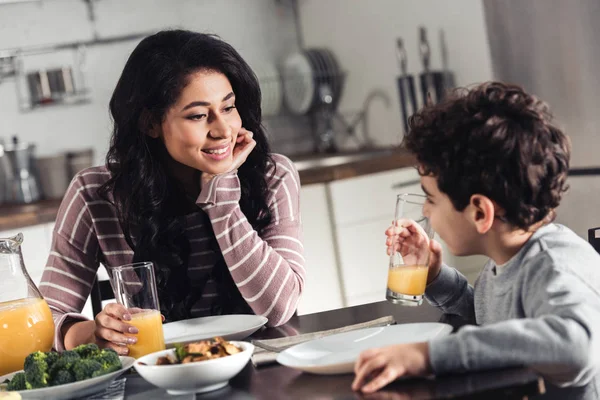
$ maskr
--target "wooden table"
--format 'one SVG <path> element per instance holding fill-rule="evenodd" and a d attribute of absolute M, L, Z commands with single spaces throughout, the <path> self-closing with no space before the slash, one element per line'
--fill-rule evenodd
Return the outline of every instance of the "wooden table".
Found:
<path fill-rule="evenodd" d="M 125 398 L 139 400 L 162 399 L 219 399 L 223 398 L 242 399 L 337 399 L 386 399 L 390 400 L 450 398 L 455 399 L 527 399 L 543 392 L 543 380 L 531 370 L 520 368 L 442 377 L 433 379 L 411 379 L 396 382 L 373 395 L 363 396 L 349 389 L 354 375 L 325 376 L 306 374 L 296 370 L 278 365 L 255 368 L 249 363 L 241 373 L 231 381 L 229 387 L 205 395 L 170 396 L 163 390 L 150 385 L 135 373 L 128 373 Z M 273 338 L 330 329 L 367 321 L 392 314 L 398 323 L 423 322 L 445 322 L 457 327 L 464 323 L 453 316 L 442 315 L 437 309 L 425 304 L 419 307 L 406 307 L 384 302 L 380 302 L 292 318 L 288 323 L 281 327 L 264 329 L 251 338 Z"/>

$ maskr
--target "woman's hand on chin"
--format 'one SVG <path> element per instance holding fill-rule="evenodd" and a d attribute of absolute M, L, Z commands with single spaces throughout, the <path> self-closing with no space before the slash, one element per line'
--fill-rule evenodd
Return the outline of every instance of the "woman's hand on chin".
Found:
<path fill-rule="evenodd" d="M 243 128 L 241 128 L 236 139 L 236 143 L 232 151 L 232 162 L 230 168 L 224 173 L 228 173 L 239 168 L 246 160 L 249 155 L 256 145 L 256 142 L 253 138 L 253 133 Z M 203 186 L 209 182 L 216 175 L 203 172 L 201 177 L 202 185 Z"/>

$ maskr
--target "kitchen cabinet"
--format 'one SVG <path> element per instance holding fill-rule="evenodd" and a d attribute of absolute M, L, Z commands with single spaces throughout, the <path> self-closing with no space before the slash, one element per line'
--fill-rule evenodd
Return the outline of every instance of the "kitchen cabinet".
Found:
<path fill-rule="evenodd" d="M 422 193 L 418 172 L 415 168 L 409 167 L 347 179 L 330 183 L 331 189 L 332 201 L 334 208 L 334 223 L 338 226 L 350 226 L 356 223 L 371 221 L 377 219 L 387 219 L 389 224 L 393 219 L 395 207 L 396 195 L 403 192 Z"/>
<path fill-rule="evenodd" d="M 385 291 L 389 259 L 386 253 L 384 232 L 391 222 L 390 217 L 369 222 L 359 223 L 337 229 L 343 283 L 346 303 L 351 306 L 385 299 Z M 359 298 L 363 302 L 356 302 Z"/>
<path fill-rule="evenodd" d="M 320 293 L 320 301 L 311 303 L 310 312 L 322 311 L 340 303 L 339 298 L 341 293 L 343 306 L 351 306 L 383 300 L 385 296 L 385 289 L 389 259 L 385 251 L 385 230 L 391 223 L 394 217 L 396 196 L 402 192 L 423 194 L 418 173 L 415 168 L 404 168 L 332 182 L 327 184 L 311 185 L 302 187 L 301 202 L 306 208 L 303 214 L 303 224 L 305 232 L 305 247 L 307 271 L 307 289 L 302 302 L 310 303 L 313 293 Z M 472 285 L 487 259 L 481 256 L 457 257 L 451 254 L 442 239 L 435 237 L 442 245 L 444 262 L 462 272 Z M 340 286 L 328 293 L 319 289 Z M 339 271 L 337 283 L 333 272 Z M 330 196 L 329 205 L 326 194 L 329 190 Z M 315 278 L 319 280 L 318 285 L 312 282 Z M 319 273 L 323 269 L 329 272 L 325 274 Z M 305 311 L 299 306 L 299 312 Z"/>
<path fill-rule="evenodd" d="M 19 233 L 23 234 L 24 240 L 22 246 L 23 261 L 32 280 L 38 287 L 49 256 L 52 241 L 52 237 L 54 226 L 54 222 L 50 223 L 35 225 L 22 228 L 0 231 L 0 238 L 4 238 L 11 237 Z M 81 313 L 91 319 L 93 315 L 89 297 Z M 103 266 L 99 271 L 99 276 L 103 274 L 107 276 Z"/>
<path fill-rule="evenodd" d="M 315 184 L 301 187 L 300 207 L 303 229 L 303 239 L 306 275 L 304 290 L 298 306 L 299 315 L 341 308 L 343 305 L 334 237 L 330 222 L 331 218 L 326 184 Z"/>
<path fill-rule="evenodd" d="M 51 236 L 54 223 L 43 224 L 25 227 L 24 228 L 0 231 L 0 238 L 7 238 L 22 232 L 24 240 L 21 248 L 23 256 L 23 260 L 29 274 L 36 285 L 38 285 L 49 255 L 51 243 Z"/>
<path fill-rule="evenodd" d="M 331 188 L 335 230 L 337 237 L 345 305 L 357 305 L 385 299 L 385 290 L 389 260 L 385 248 L 385 231 L 394 218 L 396 196 L 402 192 L 423 194 L 418 173 L 415 168 L 410 167 L 373 174 L 331 183 Z"/>

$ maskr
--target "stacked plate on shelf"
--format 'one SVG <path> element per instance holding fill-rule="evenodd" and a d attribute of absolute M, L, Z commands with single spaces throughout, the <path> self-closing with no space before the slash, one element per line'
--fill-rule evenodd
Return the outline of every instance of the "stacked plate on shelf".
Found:
<path fill-rule="evenodd" d="M 285 59 L 282 66 L 283 96 L 287 107 L 291 113 L 298 115 L 307 114 L 326 102 L 325 96 L 331 96 L 330 106 L 335 110 L 341 97 L 344 77 L 337 60 L 332 51 L 324 48 L 312 48 L 291 54 Z"/>
<path fill-rule="evenodd" d="M 261 90 L 262 99 L 261 101 L 262 115 L 267 117 L 279 114 L 282 102 L 282 86 L 279 74 L 274 64 L 264 61 L 252 67 L 258 78 Z"/>

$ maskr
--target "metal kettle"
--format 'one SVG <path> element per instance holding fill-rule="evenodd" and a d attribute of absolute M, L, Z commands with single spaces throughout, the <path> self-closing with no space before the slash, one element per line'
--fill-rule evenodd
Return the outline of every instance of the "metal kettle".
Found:
<path fill-rule="evenodd" d="M 35 144 L 21 143 L 15 135 L 11 144 L 4 145 L 3 154 L 0 159 L 2 162 L 2 171 L 5 188 L 4 199 L 6 203 L 20 204 L 31 203 L 39 200 L 41 196 L 39 186 L 35 164 L 34 154 L 35 148 Z"/>

